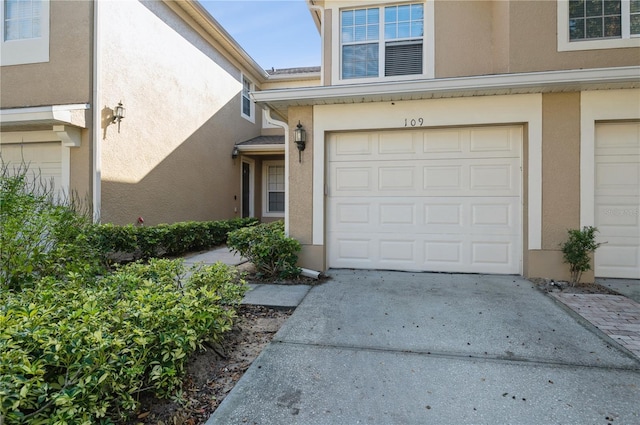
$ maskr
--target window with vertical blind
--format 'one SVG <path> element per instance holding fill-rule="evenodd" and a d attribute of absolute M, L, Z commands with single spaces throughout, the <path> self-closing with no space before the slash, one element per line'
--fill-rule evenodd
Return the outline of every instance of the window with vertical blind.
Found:
<path fill-rule="evenodd" d="M 342 79 L 370 78 L 423 74 L 423 68 L 424 7 L 421 3 L 371 8 L 341 10 L 341 73 Z"/>

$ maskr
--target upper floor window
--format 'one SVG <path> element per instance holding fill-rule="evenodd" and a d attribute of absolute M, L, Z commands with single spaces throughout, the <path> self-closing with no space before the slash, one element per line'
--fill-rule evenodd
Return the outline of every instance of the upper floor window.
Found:
<path fill-rule="evenodd" d="M 640 34 L 640 0 L 566 0 L 558 2 L 558 51 L 575 50 L 600 49 L 636 46 L 640 44 L 637 38 Z"/>
<path fill-rule="evenodd" d="M 253 87 L 252 82 L 242 75 L 242 82 L 241 105 L 241 113 L 243 117 L 253 122 L 254 118 L 254 106 L 250 98 L 250 93 Z"/>
<path fill-rule="evenodd" d="M 3 0 L 0 9 L 0 22 L 2 37 L 0 41 L 0 65 L 4 66 L 45 62 L 49 62 L 49 26 L 50 0 Z"/>
<path fill-rule="evenodd" d="M 423 74 L 424 4 L 407 4 L 380 8 L 353 9 L 341 11 L 341 74 L 343 79 L 366 78 L 387 76 Z"/>
<path fill-rule="evenodd" d="M 41 28 L 42 6 L 41 0 L 5 0 L 4 19 L 4 41 L 37 38 L 41 37 Z"/>

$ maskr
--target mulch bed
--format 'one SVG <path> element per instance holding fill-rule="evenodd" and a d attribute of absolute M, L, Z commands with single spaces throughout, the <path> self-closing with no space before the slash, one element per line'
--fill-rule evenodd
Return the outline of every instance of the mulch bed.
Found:
<path fill-rule="evenodd" d="M 143 424 L 166 425 L 193 425 L 204 424 L 266 345 L 270 342 L 277 331 L 294 310 L 277 310 L 259 306 L 243 306 L 238 307 L 238 316 L 232 330 L 226 334 L 224 341 L 219 345 L 207 347 L 205 351 L 195 353 L 189 360 L 181 393 L 169 399 L 158 399 L 149 394 L 143 394 L 140 399 L 141 405 L 137 413 L 133 414 L 126 425 Z"/>

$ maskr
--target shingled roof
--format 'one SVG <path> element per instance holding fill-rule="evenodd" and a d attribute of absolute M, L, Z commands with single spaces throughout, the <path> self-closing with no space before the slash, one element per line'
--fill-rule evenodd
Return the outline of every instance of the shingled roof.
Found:
<path fill-rule="evenodd" d="M 284 136 L 281 135 L 277 136 L 260 136 L 235 144 L 238 146 L 245 146 L 266 145 L 276 145 L 280 144 L 284 145 Z"/>
<path fill-rule="evenodd" d="M 291 75 L 311 73 L 318 73 L 322 70 L 320 66 L 314 66 L 312 67 L 304 67 L 290 68 L 278 69 L 272 68 L 266 71 L 269 76 L 282 75 Z"/>

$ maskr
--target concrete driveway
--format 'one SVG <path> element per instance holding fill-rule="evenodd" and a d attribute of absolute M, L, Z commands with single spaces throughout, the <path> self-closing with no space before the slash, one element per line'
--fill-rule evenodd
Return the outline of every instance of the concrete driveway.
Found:
<path fill-rule="evenodd" d="M 330 281 L 312 289 L 297 309 L 206 424 L 583 424 L 640 424 L 640 362 L 594 328 L 572 315 L 558 303 L 534 289 L 529 282 L 519 277 L 499 276 L 332 270 Z"/>

